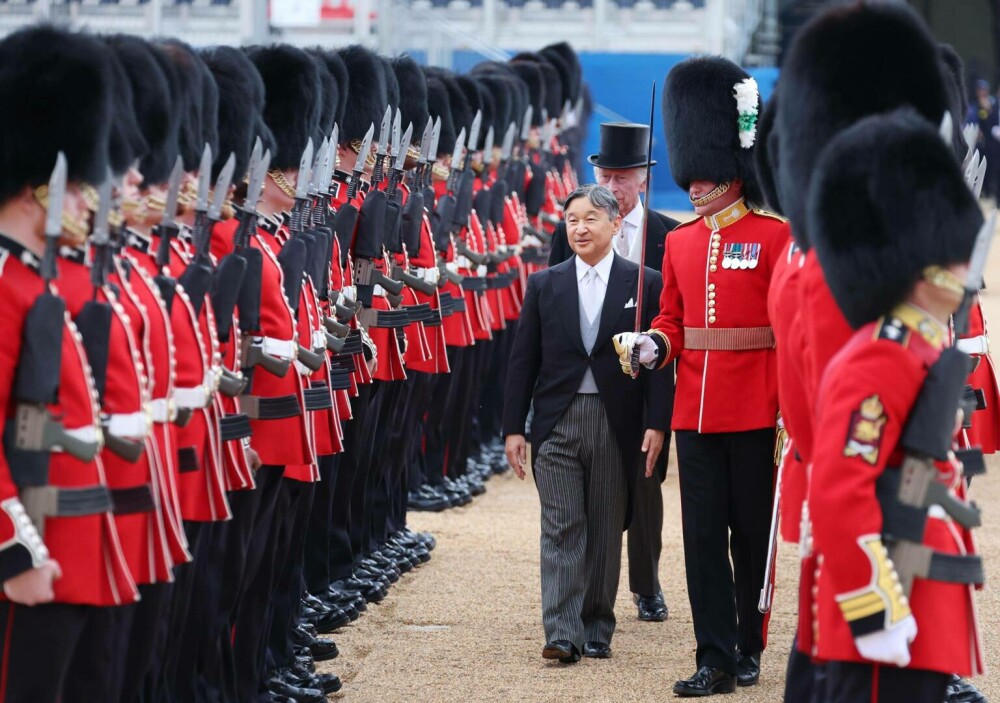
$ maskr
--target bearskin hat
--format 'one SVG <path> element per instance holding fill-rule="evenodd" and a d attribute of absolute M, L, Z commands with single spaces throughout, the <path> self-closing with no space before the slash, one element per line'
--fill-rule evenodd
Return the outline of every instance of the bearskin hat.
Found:
<path fill-rule="evenodd" d="M 441 123 L 438 145 L 438 154 L 430 154 L 431 158 L 441 155 L 453 153 L 457 136 L 451 110 L 449 92 L 443 79 L 439 76 L 429 75 L 427 79 L 428 109 L 430 119 L 440 119 Z"/>
<path fill-rule="evenodd" d="M 563 85 L 563 102 L 569 101 L 574 106 L 580 95 L 582 76 L 582 68 L 577 54 L 567 42 L 560 42 L 544 47 L 538 53 L 555 66 L 560 71 L 560 75 Z"/>
<path fill-rule="evenodd" d="M 967 87 L 965 80 L 964 63 L 956 51 L 951 45 L 941 43 L 939 47 L 942 71 L 950 101 L 953 126 L 953 145 L 959 159 L 964 159 L 968 150 L 968 145 L 962 135 L 962 129 L 965 124 Z"/>
<path fill-rule="evenodd" d="M 321 110 L 321 91 L 318 65 L 303 50 L 287 45 L 276 45 L 268 47 L 257 47 L 249 50 L 249 57 L 256 67 L 264 85 L 265 93 L 264 120 L 272 132 L 277 147 L 271 156 L 270 168 L 281 170 L 297 169 L 303 152 L 310 138 L 317 134 Z"/>
<path fill-rule="evenodd" d="M 234 183 L 239 183 L 248 172 L 250 154 L 256 137 L 255 126 L 259 118 L 259 108 L 255 103 L 247 104 L 247 97 L 254 93 L 254 76 L 258 75 L 253 65 L 243 52 L 238 49 L 226 46 L 219 46 L 204 51 L 201 56 L 212 73 L 219 91 L 218 130 L 218 152 L 215 156 L 212 175 L 214 180 L 231 153 L 235 155 Z"/>
<path fill-rule="evenodd" d="M 170 85 L 156 55 L 158 51 L 141 39 L 129 35 L 119 34 L 106 37 L 106 42 L 118 58 L 129 80 L 133 99 L 133 106 L 136 122 L 142 133 L 147 147 L 140 160 L 139 167 L 146 184 L 162 183 L 167 180 L 177 156 L 177 120 L 172 109 Z"/>
<path fill-rule="evenodd" d="M 942 78 L 937 45 L 917 13 L 904 4 L 864 1 L 847 5 L 837 4 L 817 15 L 798 32 L 786 56 L 781 76 L 783 94 L 795 98 L 781 101 L 775 121 L 780 143 L 780 201 L 797 237 L 812 238 L 807 229 L 805 205 L 810 182 L 820 153 L 836 133 L 864 117 L 909 105 L 934 124 L 938 124 L 949 106 L 948 93 Z"/>
<path fill-rule="evenodd" d="M 421 68 L 410 56 L 399 56 L 390 61 L 398 84 L 401 88 L 399 109 L 401 113 L 402 129 L 405 130 L 409 124 L 413 124 L 413 142 L 419 142 L 422 136 L 428 120 L 428 102 L 427 81 Z"/>
<path fill-rule="evenodd" d="M 325 63 L 327 70 L 337 83 L 338 93 L 338 103 L 334 120 L 336 124 L 342 125 L 346 108 L 349 85 L 349 76 L 345 65 L 339 54 L 333 51 L 329 51 L 321 49 L 317 49 L 317 54 Z"/>
<path fill-rule="evenodd" d="M 705 180 L 720 184 L 738 179 L 742 180 L 744 197 L 752 204 L 759 204 L 761 200 L 754 170 L 753 149 L 756 139 L 756 121 L 762 106 L 755 81 L 741 68 L 723 57 L 696 57 L 679 62 L 667 75 L 662 102 L 664 126 L 671 172 L 676 183 L 685 191 L 694 180 Z"/>
<path fill-rule="evenodd" d="M 60 151 L 66 155 L 69 182 L 101 183 L 106 178 L 112 108 L 110 55 L 100 43 L 91 37 L 41 25 L 19 30 L 0 41 L 0 93 L 5 107 L 0 112 L 0 163 L 0 202 L 6 201 L 27 185 L 36 187 L 47 183 Z"/>
<path fill-rule="evenodd" d="M 537 127 L 542 125 L 542 112 L 546 102 L 546 89 L 542 72 L 535 63 L 524 61 L 510 63 L 513 70 L 523 82 L 527 89 L 527 101 L 532 107 L 531 126 Z M 518 117 L 519 124 L 523 120 L 524 110 Z"/>
<path fill-rule="evenodd" d="M 125 173 L 135 161 L 143 156 L 149 147 L 139 127 L 135 111 L 134 98 L 131 82 L 124 66 L 117 54 L 104 41 L 111 56 L 111 76 L 114 115 L 109 143 L 109 164 L 113 173 L 119 176 Z"/>
<path fill-rule="evenodd" d="M 541 75 L 541 81 L 545 88 L 541 107 L 547 112 L 549 119 L 555 119 L 561 115 L 564 103 L 563 98 L 563 87 L 559 72 L 553 64 L 537 53 L 531 52 L 521 52 L 513 57 L 511 61 L 516 64 L 521 63 L 530 63 L 536 66 Z M 541 115 L 538 105 L 534 110 L 539 113 L 539 120 L 541 120 Z"/>
<path fill-rule="evenodd" d="M 927 266 L 968 262 L 983 217 L 978 204 L 965 184 L 952 148 L 940 138 L 937 128 L 909 107 L 865 118 L 836 134 L 817 162 L 807 208 L 810 235 L 830 290 L 850 325 L 857 328 L 889 312 L 902 301 Z"/>
<path fill-rule="evenodd" d="M 340 139 L 342 143 L 363 139 L 372 123 L 378 128 L 388 102 L 384 70 L 378 57 L 364 46 L 352 45 L 339 50 L 339 54 L 351 79 L 344 116 L 340 128 Z"/>
<path fill-rule="evenodd" d="M 210 148 L 214 160 L 218 162 L 219 152 L 218 118 L 219 100 L 219 93 L 217 85 L 211 71 L 200 56 L 196 54 L 196 59 L 202 74 L 203 97 L 201 105 L 202 109 L 202 142 Z"/>
<path fill-rule="evenodd" d="M 778 136 L 774 126 L 778 100 L 778 92 L 776 88 L 764 107 L 757 125 L 757 144 L 754 150 L 754 157 L 757 181 L 762 193 L 763 203 L 772 211 L 780 214 L 781 210 L 777 182 L 777 174 Z"/>
<path fill-rule="evenodd" d="M 205 96 L 204 81 L 204 72 L 192 49 L 187 44 L 175 39 L 163 41 L 159 46 L 170 60 L 176 79 L 170 84 L 175 92 L 172 102 L 179 114 L 178 148 L 186 171 L 197 171 L 205 143 L 202 124 L 203 118 L 202 104 Z"/>
<path fill-rule="evenodd" d="M 314 137 L 314 142 L 318 147 L 324 138 L 328 138 L 331 134 L 339 109 L 340 98 L 338 81 L 331 73 L 319 50 L 313 49 L 308 52 L 317 66 L 321 89 L 321 103 L 320 118 L 317 133 Z"/>

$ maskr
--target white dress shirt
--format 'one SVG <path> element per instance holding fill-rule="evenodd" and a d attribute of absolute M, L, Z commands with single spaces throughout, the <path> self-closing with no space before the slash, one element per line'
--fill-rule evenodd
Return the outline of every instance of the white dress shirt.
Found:
<path fill-rule="evenodd" d="M 615 251 L 613 246 L 604 258 L 592 267 L 579 258 L 575 257 L 576 272 L 578 281 L 578 289 L 580 304 L 589 321 L 593 322 L 596 316 L 600 314 L 606 292 Z"/>
<path fill-rule="evenodd" d="M 621 230 L 613 238 L 613 246 L 620 255 L 624 256 L 634 263 L 640 264 L 641 251 L 640 230 L 642 225 L 643 207 L 641 200 L 636 205 L 622 220 Z M 627 241 L 627 248 L 624 246 Z"/>

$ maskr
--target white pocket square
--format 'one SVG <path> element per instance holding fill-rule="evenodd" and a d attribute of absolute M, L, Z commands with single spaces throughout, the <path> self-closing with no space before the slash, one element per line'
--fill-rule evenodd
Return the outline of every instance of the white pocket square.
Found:
<path fill-rule="evenodd" d="M 624 309 L 633 308 L 636 306 L 635 300 L 631 297 L 628 302 L 625 304 Z"/>

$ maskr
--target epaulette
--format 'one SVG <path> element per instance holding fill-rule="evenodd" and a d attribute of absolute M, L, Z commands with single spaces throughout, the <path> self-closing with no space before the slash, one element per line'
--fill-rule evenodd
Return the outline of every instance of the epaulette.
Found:
<path fill-rule="evenodd" d="M 878 320 L 875 327 L 873 339 L 890 341 L 899 344 L 905 348 L 909 344 L 911 333 L 910 329 L 899 319 L 893 316 L 884 316 Z"/>
<path fill-rule="evenodd" d="M 784 217 L 776 213 L 766 210 L 758 208 L 753 208 L 752 212 L 757 215 L 776 220 L 783 223 L 789 221 Z"/>

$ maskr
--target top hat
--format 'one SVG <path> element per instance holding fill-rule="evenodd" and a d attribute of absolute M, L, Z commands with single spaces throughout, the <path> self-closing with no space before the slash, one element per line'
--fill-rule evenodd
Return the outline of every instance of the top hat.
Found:
<path fill-rule="evenodd" d="M 643 167 L 647 165 L 647 152 L 649 136 L 649 127 L 643 124 L 631 123 L 601 123 L 600 128 L 600 140 L 599 153 L 588 157 L 589 163 L 600 168 L 611 169 L 625 169 Z M 657 164 L 655 160 L 648 162 L 650 166 Z"/>

